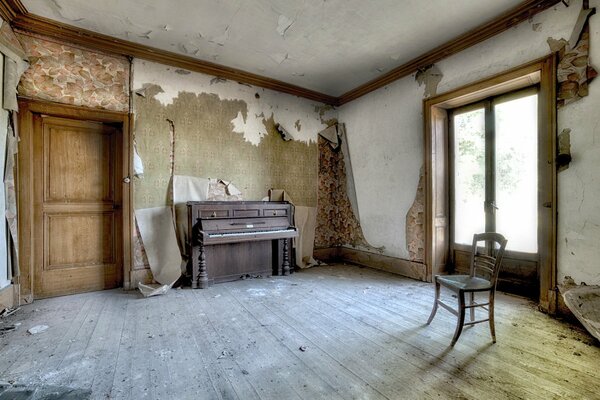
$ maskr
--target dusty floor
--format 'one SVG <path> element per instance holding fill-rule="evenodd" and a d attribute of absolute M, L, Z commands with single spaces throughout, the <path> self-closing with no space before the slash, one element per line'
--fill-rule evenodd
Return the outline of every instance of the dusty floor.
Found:
<path fill-rule="evenodd" d="M 86 398 L 90 390 L 93 399 L 236 399 L 384 399 L 471 398 L 475 399 L 514 398 L 534 399 L 563 398 L 599 398 L 600 348 L 597 342 L 580 328 L 560 322 L 536 311 L 534 303 L 501 294 L 497 300 L 496 323 L 498 343 L 492 345 L 487 324 L 465 329 L 455 348 L 448 347 L 454 330 L 455 317 L 441 309 L 430 327 L 424 324 L 432 307 L 433 285 L 363 268 L 341 265 L 311 269 L 286 277 L 247 280 L 217 285 L 205 290 L 173 290 L 163 296 L 145 299 L 136 292 L 105 291 L 37 301 L 0 322 L 0 327 L 20 323 L 15 330 L 0 335 L 0 391 L 39 387 L 71 390 L 75 398 Z M 48 330 L 31 336 L 26 330 L 40 324 L 48 325 Z M 456 301 L 447 294 L 447 302 Z"/>

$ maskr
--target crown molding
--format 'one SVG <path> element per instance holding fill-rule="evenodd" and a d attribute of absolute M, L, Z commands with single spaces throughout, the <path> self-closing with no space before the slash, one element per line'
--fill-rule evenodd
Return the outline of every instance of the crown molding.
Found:
<path fill-rule="evenodd" d="M 496 18 L 469 31 L 402 65 L 397 67 L 375 79 L 353 89 L 338 97 L 332 96 L 277 80 L 187 56 L 119 39 L 30 14 L 19 0 L 0 0 L 0 16 L 14 27 L 20 30 L 55 38 L 78 45 L 110 53 L 139 58 L 228 79 L 235 81 L 281 92 L 336 106 L 342 105 L 409 75 L 420 69 L 445 59 L 506 30 L 559 3 L 562 0 L 527 0 Z"/>
<path fill-rule="evenodd" d="M 15 29 L 45 36 L 104 52 L 143 59 L 173 66 L 184 69 L 220 77 L 234 81 L 264 88 L 297 96 L 323 103 L 333 105 L 337 104 L 337 98 L 332 96 L 266 77 L 175 53 L 123 40 L 65 24 L 28 13 L 16 15 L 11 24 Z"/>
<path fill-rule="evenodd" d="M 338 99 L 338 105 L 342 105 L 409 75 L 420 69 L 431 65 L 509 29 L 532 17 L 536 14 L 557 4 L 561 0 L 528 0 L 490 21 L 477 27 L 466 33 L 455 38 L 400 66 L 395 68 L 379 77 L 341 95 Z"/>
<path fill-rule="evenodd" d="M 22 14 L 26 14 L 27 10 L 21 2 L 20 0 L 0 0 L 0 17 L 5 21 L 11 23 L 17 15 Z"/>

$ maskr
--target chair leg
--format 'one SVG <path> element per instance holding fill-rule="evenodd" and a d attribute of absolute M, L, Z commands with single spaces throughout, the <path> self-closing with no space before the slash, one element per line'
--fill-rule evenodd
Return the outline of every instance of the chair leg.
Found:
<path fill-rule="evenodd" d="M 440 285 L 436 278 L 435 283 L 435 298 L 433 308 L 429 317 L 427 324 L 428 325 L 431 323 L 436 314 L 438 307 L 438 302 L 440 294 Z"/>
<path fill-rule="evenodd" d="M 493 343 L 496 343 L 495 329 L 494 320 L 494 299 L 495 295 L 494 290 L 490 290 L 489 301 L 488 311 L 489 315 L 489 320 L 490 330 L 492 338 Z"/>
<path fill-rule="evenodd" d="M 465 299 L 464 292 L 460 291 L 458 294 L 459 307 L 458 308 L 458 319 L 456 328 L 454 336 L 451 343 L 453 347 L 461 334 L 464 325 L 465 313 L 466 309 L 465 304 Z"/>
<path fill-rule="evenodd" d="M 474 321 L 475 319 L 475 309 L 476 308 L 472 307 L 470 309 L 470 321 Z M 470 292 L 470 306 L 473 306 L 475 302 L 474 300 L 474 296 L 475 296 L 474 292 Z"/>

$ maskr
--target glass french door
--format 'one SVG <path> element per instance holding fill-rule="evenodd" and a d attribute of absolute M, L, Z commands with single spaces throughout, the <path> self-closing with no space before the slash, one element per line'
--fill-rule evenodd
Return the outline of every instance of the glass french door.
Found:
<path fill-rule="evenodd" d="M 474 232 L 499 232 L 508 239 L 507 252 L 503 275 L 517 285 L 522 280 L 526 286 L 530 281 L 532 287 L 526 288 L 529 292 L 537 286 L 538 233 L 538 96 L 536 87 L 495 97 L 453 110 L 451 114 L 450 132 L 451 172 L 450 176 L 451 198 L 451 259 L 459 271 L 468 269 L 469 250 Z"/>

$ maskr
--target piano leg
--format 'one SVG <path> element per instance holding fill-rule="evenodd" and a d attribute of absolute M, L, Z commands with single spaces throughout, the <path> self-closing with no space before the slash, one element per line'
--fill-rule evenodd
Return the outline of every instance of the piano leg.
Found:
<path fill-rule="evenodd" d="M 206 269 L 205 253 L 204 248 L 204 244 L 200 241 L 199 248 L 199 261 L 197 281 L 197 287 L 204 289 L 209 287 L 208 283 L 208 279 Z"/>
<path fill-rule="evenodd" d="M 191 259 L 191 285 L 192 289 L 198 289 L 199 264 L 199 258 L 200 260 L 199 251 L 199 247 L 197 244 L 192 246 L 191 247 L 190 255 Z"/>
<path fill-rule="evenodd" d="M 289 275 L 290 273 L 289 251 L 288 246 L 288 239 L 283 239 L 283 258 L 282 269 L 283 275 Z"/>

